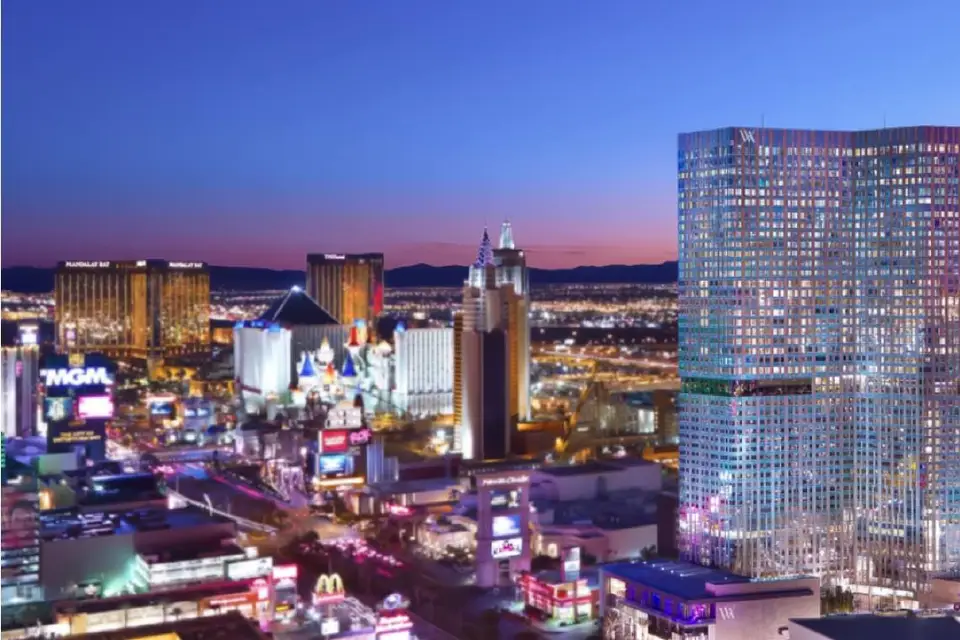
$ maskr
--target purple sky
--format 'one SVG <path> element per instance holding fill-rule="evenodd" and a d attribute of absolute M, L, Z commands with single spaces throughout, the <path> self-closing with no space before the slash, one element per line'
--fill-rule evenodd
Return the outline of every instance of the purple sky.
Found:
<path fill-rule="evenodd" d="M 472 259 L 483 227 L 511 218 L 517 240 L 537 267 L 658 262 L 676 257 L 676 134 L 685 131 L 739 124 L 823 128 L 870 128 L 916 124 L 956 124 L 959 117 L 960 4 L 954 0 L 811 0 L 804 3 L 605 0 L 524 0 L 363 2 L 326 0 L 3 0 L 2 50 L 2 264 L 48 265 L 59 259 L 198 258 L 212 263 L 301 268 L 308 252 L 384 251 L 389 265 L 466 263 Z"/>

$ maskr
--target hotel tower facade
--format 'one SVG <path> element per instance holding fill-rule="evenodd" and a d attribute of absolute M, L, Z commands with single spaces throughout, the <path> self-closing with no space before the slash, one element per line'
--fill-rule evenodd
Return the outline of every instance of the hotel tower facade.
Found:
<path fill-rule="evenodd" d="M 384 282 L 384 257 L 382 253 L 360 254 L 309 254 L 307 259 L 306 280 L 307 293 L 326 311 L 342 325 L 353 325 L 361 320 L 371 331 L 376 331 L 376 321 L 383 310 Z"/>
<path fill-rule="evenodd" d="M 150 358 L 205 352 L 210 349 L 210 273 L 206 263 L 157 260 L 131 261 L 71 261 L 58 263 L 55 274 L 55 316 L 57 349 L 63 353 L 103 352 L 114 357 Z"/>
<path fill-rule="evenodd" d="M 960 127 L 915 127 L 856 132 L 729 128 L 680 135 L 678 160 L 680 431 L 680 532 L 684 554 L 694 561 L 728 567 L 756 578 L 813 573 L 828 583 L 876 596 L 918 597 L 932 574 L 960 567 Z"/>

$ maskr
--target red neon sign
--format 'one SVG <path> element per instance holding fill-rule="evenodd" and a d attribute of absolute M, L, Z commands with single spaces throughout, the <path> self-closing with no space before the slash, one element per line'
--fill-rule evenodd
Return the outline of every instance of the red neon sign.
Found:
<path fill-rule="evenodd" d="M 332 431 L 321 431 L 321 438 L 323 453 L 338 453 L 346 451 L 349 447 L 348 438 L 348 432 L 343 430 L 334 430 Z"/>
<path fill-rule="evenodd" d="M 298 569 L 297 565 L 279 565 L 272 568 L 272 576 L 275 581 L 277 580 L 288 579 L 296 580 L 298 576 Z"/>
<path fill-rule="evenodd" d="M 413 626 L 413 622 L 408 614 L 400 613 L 391 615 L 383 615 L 379 616 L 376 622 L 376 634 L 393 632 L 411 629 Z"/>

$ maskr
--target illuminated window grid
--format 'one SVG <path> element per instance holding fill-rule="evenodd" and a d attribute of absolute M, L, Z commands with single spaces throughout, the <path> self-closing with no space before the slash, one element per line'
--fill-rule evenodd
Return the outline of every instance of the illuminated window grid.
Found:
<path fill-rule="evenodd" d="M 958 432 L 958 387 L 958 270 L 960 239 L 957 188 L 958 128 L 915 128 L 863 133 L 753 130 L 753 142 L 743 139 L 738 128 L 682 135 L 679 155 L 680 369 L 686 391 L 680 397 L 682 538 L 686 554 L 697 561 L 719 563 L 758 576 L 803 573 L 917 590 L 931 570 L 957 566 L 960 547 Z M 809 394 L 766 396 L 723 395 L 724 383 L 748 381 L 770 383 L 791 379 L 809 379 Z M 899 567 L 907 557 L 912 569 Z"/>

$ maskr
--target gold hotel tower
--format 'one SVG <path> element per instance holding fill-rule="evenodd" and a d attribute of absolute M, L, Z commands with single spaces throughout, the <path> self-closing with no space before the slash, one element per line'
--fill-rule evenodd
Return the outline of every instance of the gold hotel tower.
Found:
<path fill-rule="evenodd" d="M 58 263 L 55 275 L 55 319 L 57 348 L 64 353 L 102 352 L 114 357 L 143 358 L 158 358 L 204 352 L 210 349 L 210 270 L 205 263 L 156 260 L 133 261 L 70 261 Z"/>
<path fill-rule="evenodd" d="M 342 325 L 352 325 L 358 320 L 364 320 L 371 332 L 375 331 L 375 323 L 383 308 L 384 266 L 384 257 L 382 253 L 360 254 L 308 254 L 306 279 L 307 294 Z"/>

